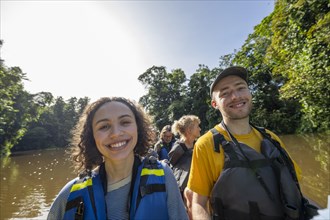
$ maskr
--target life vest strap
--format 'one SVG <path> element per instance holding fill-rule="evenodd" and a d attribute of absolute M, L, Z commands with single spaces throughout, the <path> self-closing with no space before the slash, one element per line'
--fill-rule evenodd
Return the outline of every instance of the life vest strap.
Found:
<path fill-rule="evenodd" d="M 214 128 L 210 129 L 211 133 L 212 132 L 214 144 L 214 151 L 218 153 L 220 153 L 220 144 L 224 145 L 223 144 L 223 143 L 225 140 L 223 136 Z"/>
<path fill-rule="evenodd" d="M 81 220 L 83 219 L 84 209 L 83 197 L 81 196 L 79 196 L 74 199 L 67 202 L 66 205 L 65 211 L 72 210 L 70 209 L 77 208 L 76 212 L 75 213 L 75 220 Z"/>
<path fill-rule="evenodd" d="M 79 205 L 83 200 L 84 199 L 80 196 L 72 200 L 67 202 L 66 206 L 65 211 L 67 211 L 71 209 L 79 206 Z"/>
<path fill-rule="evenodd" d="M 184 157 L 182 156 L 188 152 L 188 148 L 185 145 L 185 144 L 180 141 L 178 141 L 174 143 L 171 150 L 168 155 L 169 155 L 169 158 L 170 166 L 173 170 L 173 167 Z"/>
<path fill-rule="evenodd" d="M 304 202 L 305 216 L 306 219 L 313 219 L 313 217 L 318 215 L 319 214 L 318 211 L 319 207 L 317 207 L 314 205 L 309 203 L 309 201 L 305 198 L 303 198 Z"/>
<path fill-rule="evenodd" d="M 260 159 L 258 160 L 248 161 L 238 160 L 234 160 L 226 161 L 224 167 L 229 168 L 239 167 L 256 169 L 258 168 L 270 166 L 272 165 L 272 159 Z"/>
<path fill-rule="evenodd" d="M 238 211 L 232 210 L 225 210 L 225 219 L 231 219 L 235 220 L 237 219 L 241 219 L 262 220 L 283 220 L 283 216 L 269 216 L 263 215 L 261 212 L 260 215 L 258 217 L 254 218 L 254 215 L 252 218 L 250 213 L 243 213 Z"/>
<path fill-rule="evenodd" d="M 224 213 L 224 209 L 223 204 L 220 198 L 216 197 L 212 197 L 211 199 L 212 213 L 212 220 L 225 220 Z"/>
<path fill-rule="evenodd" d="M 84 204 L 85 203 L 81 202 L 77 209 L 77 211 L 75 213 L 75 220 L 83 220 L 84 216 Z"/>
<path fill-rule="evenodd" d="M 249 201 L 249 213 L 246 213 L 236 210 L 229 209 L 225 208 L 220 198 L 217 197 L 213 197 L 211 201 L 212 211 L 212 220 L 216 220 L 239 219 L 261 220 L 283 220 L 283 216 L 267 216 L 261 213 L 259 207 L 257 203 L 252 201 Z"/>
<path fill-rule="evenodd" d="M 166 190 L 165 184 L 149 184 L 147 185 L 141 186 L 140 189 L 141 196 L 143 197 L 148 194 L 150 194 L 156 192 L 165 192 Z"/>
<path fill-rule="evenodd" d="M 96 205 L 95 202 L 94 194 L 93 190 L 92 185 L 91 185 L 87 187 L 89 195 L 91 202 L 95 217 L 97 219 Z"/>
<path fill-rule="evenodd" d="M 257 203 L 252 201 L 250 201 L 248 202 L 249 206 L 249 211 L 250 219 L 253 220 L 260 220 L 260 212 L 259 207 Z"/>

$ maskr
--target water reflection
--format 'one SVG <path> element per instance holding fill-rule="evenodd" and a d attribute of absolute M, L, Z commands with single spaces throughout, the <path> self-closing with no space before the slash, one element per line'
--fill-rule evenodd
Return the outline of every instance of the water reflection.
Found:
<path fill-rule="evenodd" d="M 62 187 L 71 179 L 75 177 L 72 173 L 71 163 L 64 158 L 67 158 L 63 150 L 45 150 L 47 151 L 29 152 L 5 159 L 1 159 L 0 186 L 0 219 L 45 219 L 50 206 L 53 200 Z M 289 135 L 281 136 L 291 155 L 299 165 L 303 172 L 303 177 L 301 182 L 301 186 L 304 194 L 315 201 L 323 208 L 327 206 L 327 197 L 330 193 L 329 186 L 329 155 L 330 135 L 312 134 L 314 135 Z"/>
<path fill-rule="evenodd" d="M 329 170 L 329 153 L 330 139 L 329 135 L 323 134 L 306 134 L 304 135 L 289 135 L 281 136 L 281 138 L 287 146 L 289 152 L 292 157 L 297 162 L 301 169 L 303 174 L 301 183 L 301 187 L 304 194 L 309 198 L 317 202 L 321 207 L 325 208 L 327 205 L 327 197 L 330 193 L 329 185 L 330 181 Z"/>
<path fill-rule="evenodd" d="M 1 160 L 1 174 L 0 215 L 0 219 L 13 218 L 31 218 L 35 217 L 44 218 L 48 208 L 59 191 L 69 179 L 73 178 L 73 176 L 69 171 L 70 163 L 64 159 L 65 155 L 63 150 L 54 150 L 50 151 L 44 151 L 22 154 L 9 158 Z"/>

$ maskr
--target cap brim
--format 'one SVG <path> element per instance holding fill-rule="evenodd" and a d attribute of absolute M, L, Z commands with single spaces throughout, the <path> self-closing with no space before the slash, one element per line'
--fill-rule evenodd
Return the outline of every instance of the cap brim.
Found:
<path fill-rule="evenodd" d="M 212 93 L 214 88 L 219 81 L 224 78 L 231 75 L 235 75 L 241 78 L 247 82 L 248 82 L 247 76 L 248 78 L 247 70 L 245 68 L 237 66 L 231 66 L 233 67 L 229 67 L 224 70 L 219 74 L 211 85 L 210 90 L 210 94 L 212 98 Z"/>

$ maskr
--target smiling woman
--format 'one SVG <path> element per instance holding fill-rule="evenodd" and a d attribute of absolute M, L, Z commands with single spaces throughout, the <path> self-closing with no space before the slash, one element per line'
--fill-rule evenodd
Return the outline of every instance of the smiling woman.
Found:
<path fill-rule="evenodd" d="M 79 177 L 71 181 L 63 188 L 53 203 L 47 219 L 72 219 L 77 215 L 84 219 L 188 219 L 174 175 L 167 164 L 147 155 L 148 150 L 154 142 L 154 136 L 150 118 L 136 102 L 120 97 L 102 98 L 94 102 L 86 108 L 79 121 L 74 132 L 72 143 L 72 158 L 76 165 L 77 170 L 81 170 Z"/>

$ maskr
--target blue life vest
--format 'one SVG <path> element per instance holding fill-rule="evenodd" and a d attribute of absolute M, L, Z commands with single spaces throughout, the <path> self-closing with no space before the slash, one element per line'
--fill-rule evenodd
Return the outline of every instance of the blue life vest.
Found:
<path fill-rule="evenodd" d="M 106 219 L 106 206 L 104 197 L 104 193 L 102 185 L 100 176 L 93 174 L 92 177 L 88 176 L 81 179 L 75 179 L 71 188 L 70 194 L 67 200 L 66 209 L 63 219 L 67 220 L 78 219 L 88 219 L 92 220 L 101 219 Z"/>
<path fill-rule="evenodd" d="M 145 158 L 138 166 L 134 166 L 133 179 L 135 175 L 135 182 L 132 178 L 133 190 L 131 193 L 130 219 L 168 219 L 167 199 L 165 183 L 165 177 L 163 165 L 155 159 Z M 107 219 L 105 195 L 106 195 L 106 179 L 102 178 L 100 174 L 93 174 L 80 179 L 76 179 L 72 181 L 72 184 L 67 185 L 72 187 L 67 201 L 65 213 L 63 219 L 81 219 L 88 220 Z"/>
<path fill-rule="evenodd" d="M 159 152 L 159 160 L 164 160 L 165 159 L 169 160 L 168 152 L 166 148 L 164 147 L 162 147 Z"/>
<path fill-rule="evenodd" d="M 162 145 L 161 146 L 158 152 L 157 151 L 158 155 L 158 159 L 161 160 L 165 160 L 163 159 L 169 160 L 169 155 L 168 155 L 172 148 L 172 147 L 176 140 L 174 139 L 169 143 L 161 142 L 156 144 Z"/>
<path fill-rule="evenodd" d="M 158 219 L 169 219 L 167 205 L 167 198 L 165 184 L 165 177 L 163 165 L 159 161 L 155 159 L 148 159 L 144 161 L 143 166 L 138 167 L 138 174 L 135 181 L 134 185 L 134 189 L 132 195 L 132 199 L 130 213 L 130 219 L 151 219 L 149 220 Z"/>

